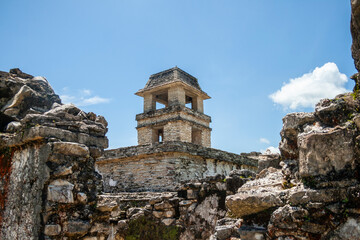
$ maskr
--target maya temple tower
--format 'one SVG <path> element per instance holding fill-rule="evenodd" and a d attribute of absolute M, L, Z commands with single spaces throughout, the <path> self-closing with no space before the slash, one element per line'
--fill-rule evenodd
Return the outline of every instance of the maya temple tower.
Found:
<path fill-rule="evenodd" d="M 231 170 L 242 168 L 254 169 L 258 165 L 244 156 L 211 148 L 211 129 L 209 125 L 212 119 L 204 113 L 203 101 L 210 98 L 200 87 L 197 79 L 179 68 L 176 67 L 151 75 L 144 88 L 135 93 L 144 99 L 143 113 L 136 115 L 137 124 L 138 142 L 137 146 L 124 147 L 105 151 L 102 157 L 98 158 L 96 162 L 96 168 L 103 178 L 104 192 L 113 192 L 170 191 L 175 191 L 182 181 L 198 179 L 219 174 L 228 175 Z M 156 109 L 161 103 L 165 107 Z"/>
<path fill-rule="evenodd" d="M 179 141 L 184 142 L 188 142 L 207 147 L 211 147 L 211 129 L 209 126 L 211 118 L 203 113 L 204 112 L 203 101 L 210 98 L 200 87 L 196 78 L 177 67 L 155 74 L 151 75 L 145 87 L 135 94 L 144 98 L 144 113 L 136 115 L 136 119 L 138 124 L 137 128 L 138 134 L 138 144 L 140 145 L 161 142 Z M 165 105 L 165 108 L 156 110 L 156 102 Z"/>

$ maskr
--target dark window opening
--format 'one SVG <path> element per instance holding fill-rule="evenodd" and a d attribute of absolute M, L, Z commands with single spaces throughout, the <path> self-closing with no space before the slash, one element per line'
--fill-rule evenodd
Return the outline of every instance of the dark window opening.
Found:
<path fill-rule="evenodd" d="M 193 98 L 189 96 L 185 96 L 185 105 L 187 108 L 194 109 Z"/>
<path fill-rule="evenodd" d="M 164 139 L 163 138 L 163 129 L 158 129 L 157 132 L 157 142 L 161 143 L 161 141 L 162 143 Z"/>

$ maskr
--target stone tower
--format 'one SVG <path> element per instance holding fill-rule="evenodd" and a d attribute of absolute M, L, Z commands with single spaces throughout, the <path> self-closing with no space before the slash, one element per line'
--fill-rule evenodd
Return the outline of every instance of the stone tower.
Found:
<path fill-rule="evenodd" d="M 211 129 L 209 126 L 211 118 L 203 113 L 203 101 L 210 98 L 200 87 L 196 78 L 177 67 L 176 67 L 151 75 L 145 87 L 134 94 L 144 98 L 144 112 L 136 116 L 138 136 L 138 144 L 142 145 L 160 142 L 170 142 L 175 141 L 188 142 L 207 147 L 211 147 Z M 162 104 L 166 107 L 157 110 L 157 102 Z"/>

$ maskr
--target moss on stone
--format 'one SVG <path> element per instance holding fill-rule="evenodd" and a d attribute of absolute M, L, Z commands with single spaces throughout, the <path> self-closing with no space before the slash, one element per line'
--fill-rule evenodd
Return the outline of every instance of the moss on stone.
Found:
<path fill-rule="evenodd" d="M 165 226 L 164 224 L 160 224 L 153 220 L 143 216 L 129 222 L 129 227 L 126 233 L 125 240 L 157 240 L 159 239 L 174 240 L 178 239 L 179 235 L 179 230 L 177 226 Z"/>

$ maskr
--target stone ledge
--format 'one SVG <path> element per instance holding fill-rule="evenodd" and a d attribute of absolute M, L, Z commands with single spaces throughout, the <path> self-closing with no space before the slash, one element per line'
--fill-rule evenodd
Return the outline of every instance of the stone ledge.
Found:
<path fill-rule="evenodd" d="M 40 126 L 36 126 L 26 129 L 22 132 L 14 134 L 0 133 L 0 147 L 12 147 L 24 144 L 28 142 L 35 141 L 47 138 L 56 138 L 63 141 L 71 142 L 75 142 L 89 146 L 94 146 L 102 148 L 108 148 L 108 141 L 106 137 L 96 137 L 83 133 L 74 133 L 68 130 L 61 129 L 52 127 Z"/>
<path fill-rule="evenodd" d="M 144 127 L 152 126 L 157 125 L 164 125 L 169 122 L 181 121 L 188 122 L 194 125 L 207 129 L 212 130 L 211 128 L 205 125 L 198 123 L 197 122 L 186 119 L 180 116 L 175 117 L 166 119 L 165 119 L 161 121 L 154 122 L 150 123 L 140 124 L 135 128 L 138 129 Z"/>
<path fill-rule="evenodd" d="M 136 121 L 142 120 L 143 119 L 155 117 L 160 116 L 167 113 L 171 113 L 178 112 L 182 111 L 186 113 L 194 116 L 201 119 L 211 122 L 211 117 L 207 115 L 184 106 L 180 106 L 176 105 L 177 106 L 171 106 L 164 108 L 152 111 L 150 111 L 146 113 L 137 114 L 136 117 Z"/>
<path fill-rule="evenodd" d="M 114 160 L 119 159 L 159 153 L 180 152 L 215 160 L 224 161 L 235 163 L 241 165 L 245 165 L 254 167 L 258 167 L 258 161 L 244 156 L 233 153 L 226 152 L 218 149 L 204 147 L 196 144 L 181 142 L 173 141 L 175 142 L 157 143 L 146 145 L 141 145 L 121 148 L 109 150 L 105 151 L 103 156 L 97 159 L 97 163 L 100 163 Z"/>

